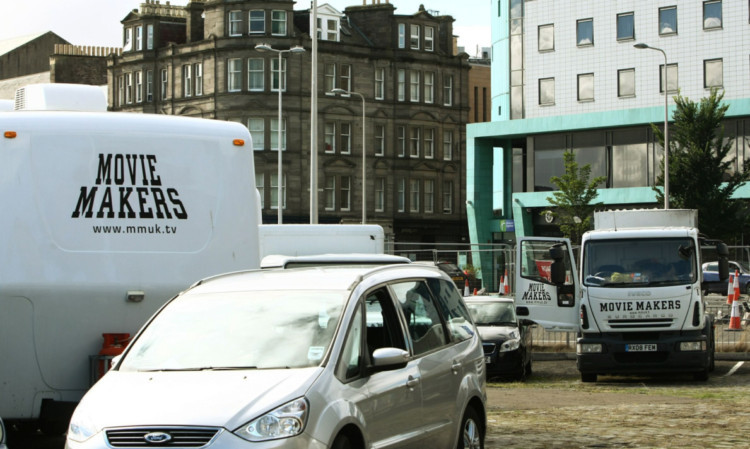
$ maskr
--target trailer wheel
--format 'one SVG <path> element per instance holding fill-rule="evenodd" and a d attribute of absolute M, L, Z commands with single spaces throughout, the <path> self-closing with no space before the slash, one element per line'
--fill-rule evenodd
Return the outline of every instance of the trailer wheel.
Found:
<path fill-rule="evenodd" d="M 585 383 L 595 383 L 597 380 L 597 374 L 595 373 L 581 373 L 581 381 Z"/>

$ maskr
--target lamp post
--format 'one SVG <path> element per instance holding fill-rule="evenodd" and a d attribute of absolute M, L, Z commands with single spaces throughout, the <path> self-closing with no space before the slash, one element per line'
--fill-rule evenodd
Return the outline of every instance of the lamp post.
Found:
<path fill-rule="evenodd" d="M 664 50 L 650 46 L 644 43 L 638 43 L 633 46 L 638 49 L 650 49 L 661 52 L 664 57 L 664 94 L 665 98 L 664 109 L 664 180 L 664 209 L 669 209 L 669 150 L 668 117 L 668 75 L 667 56 Z"/>
<path fill-rule="evenodd" d="M 365 122 L 366 117 L 365 106 L 366 106 L 365 97 L 361 94 L 357 92 L 349 91 L 339 88 L 333 88 L 330 92 L 334 94 L 356 95 L 360 97 L 362 101 L 362 224 L 366 224 L 366 149 L 366 120 Z"/>
<path fill-rule="evenodd" d="M 264 43 L 255 45 L 255 50 L 262 52 L 269 51 L 278 53 L 278 111 L 277 134 L 278 155 L 277 192 L 277 210 L 278 224 L 282 224 L 283 209 L 282 168 L 282 81 L 286 77 L 282 78 L 282 53 L 298 53 L 305 52 L 304 48 L 300 46 L 296 46 L 286 50 L 280 50 L 272 48 L 270 44 Z"/>

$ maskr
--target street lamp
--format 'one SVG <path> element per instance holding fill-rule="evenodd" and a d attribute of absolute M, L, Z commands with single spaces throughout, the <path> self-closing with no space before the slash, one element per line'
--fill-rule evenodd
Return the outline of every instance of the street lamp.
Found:
<path fill-rule="evenodd" d="M 669 149 L 668 126 L 668 75 L 667 56 L 664 50 L 650 46 L 644 43 L 638 43 L 633 46 L 638 49 L 649 49 L 661 52 L 664 57 L 664 94 L 665 98 L 664 111 L 664 149 L 665 153 L 664 158 L 664 209 L 669 209 Z"/>
<path fill-rule="evenodd" d="M 335 94 L 352 95 L 356 95 L 360 97 L 362 101 L 362 224 L 366 224 L 366 150 L 366 138 L 365 134 L 366 128 L 365 98 L 361 93 L 346 90 L 341 88 L 334 88 L 329 92 Z"/>
<path fill-rule="evenodd" d="M 282 53 L 298 53 L 305 52 L 304 48 L 300 46 L 295 46 L 286 50 L 280 50 L 272 48 L 270 44 L 264 43 L 255 45 L 255 50 L 262 52 L 269 51 L 278 53 L 278 117 L 277 130 L 278 160 L 277 189 L 277 208 L 278 224 L 282 224 L 283 195 L 282 182 L 283 178 L 282 175 L 282 78 L 282 65 Z"/>

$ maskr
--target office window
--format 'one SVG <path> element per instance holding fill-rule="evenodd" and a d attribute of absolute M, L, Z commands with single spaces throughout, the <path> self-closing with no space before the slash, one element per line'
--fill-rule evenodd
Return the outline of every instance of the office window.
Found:
<path fill-rule="evenodd" d="M 152 102 L 153 100 L 153 71 L 149 69 L 146 73 L 146 102 Z"/>
<path fill-rule="evenodd" d="M 196 96 L 203 95 L 203 76 L 202 63 L 195 63 L 193 67 L 194 69 L 194 77 L 195 87 L 194 91 Z"/>
<path fill-rule="evenodd" d="M 336 180 L 335 176 L 327 176 L 324 189 L 325 199 L 325 210 L 330 211 L 335 210 L 336 205 L 335 201 L 336 189 Z"/>
<path fill-rule="evenodd" d="M 278 174 L 273 172 L 270 176 L 270 191 L 271 209 L 278 209 Z M 282 183 L 281 188 L 282 192 L 282 209 L 286 209 L 287 205 L 286 200 L 286 182 L 287 178 L 285 174 L 282 177 Z"/>
<path fill-rule="evenodd" d="M 713 1 L 703 1 L 703 29 L 713 29 L 722 27 L 722 2 L 719 0 Z"/>
<path fill-rule="evenodd" d="M 555 78 L 545 78 L 543 79 L 539 79 L 539 105 L 555 105 Z"/>
<path fill-rule="evenodd" d="M 285 36 L 287 33 L 287 15 L 286 11 L 280 10 L 273 10 L 272 13 L 272 35 L 276 35 Z"/>
<path fill-rule="evenodd" d="M 272 83 L 271 87 L 271 91 L 275 91 L 278 92 L 279 88 L 279 80 L 281 80 L 281 88 L 282 92 L 286 91 L 286 87 L 287 59 L 281 59 L 281 77 L 279 71 L 279 62 L 278 58 L 273 58 L 271 61 L 271 79 Z"/>
<path fill-rule="evenodd" d="M 341 73 L 340 78 L 340 82 L 339 86 L 343 89 L 349 92 L 352 90 L 351 77 L 351 64 L 341 64 L 340 71 Z"/>
<path fill-rule="evenodd" d="M 375 100 L 383 100 L 385 97 L 385 68 L 375 68 Z"/>
<path fill-rule="evenodd" d="M 419 89 L 420 85 L 420 71 L 411 70 L 410 73 L 410 102 L 418 102 L 420 99 L 420 93 Z"/>
<path fill-rule="evenodd" d="M 141 103 L 143 100 L 143 89 L 142 91 L 143 86 L 142 71 L 136 71 L 135 74 L 135 99 L 136 103 Z"/>
<path fill-rule="evenodd" d="M 142 51 L 143 49 L 143 27 L 141 26 L 136 26 L 135 29 L 135 50 L 138 51 Z"/>
<path fill-rule="evenodd" d="M 167 69 L 162 69 L 161 71 L 161 75 L 160 92 L 161 100 L 166 100 L 168 97 L 168 73 Z"/>
<path fill-rule="evenodd" d="M 278 151 L 279 146 L 278 143 L 278 118 L 272 118 L 270 126 L 270 147 L 272 151 Z M 282 140 L 281 145 L 282 151 L 286 151 L 286 120 L 282 118 L 281 138 Z"/>
<path fill-rule="evenodd" d="M 133 84 L 132 73 L 127 73 L 125 76 L 125 99 L 127 104 L 132 104 L 133 100 Z"/>
<path fill-rule="evenodd" d="M 253 91 L 264 91 L 264 59 L 260 58 L 249 58 L 248 61 L 248 90 Z"/>
<path fill-rule="evenodd" d="M 434 38 L 435 28 L 430 26 L 426 26 L 425 29 L 425 41 L 424 45 L 425 47 L 425 51 L 434 51 Z"/>
<path fill-rule="evenodd" d="M 404 69 L 398 69 L 397 74 L 397 93 L 398 101 L 405 101 L 405 94 L 406 90 L 405 83 L 406 85 L 405 77 L 406 77 Z"/>
<path fill-rule="evenodd" d="M 449 130 L 445 130 L 443 133 L 443 160 L 449 161 L 452 160 L 453 140 L 453 131 Z"/>
<path fill-rule="evenodd" d="M 405 48 L 406 25 L 402 23 L 398 23 L 398 48 L 402 49 Z"/>
<path fill-rule="evenodd" d="M 385 178 L 379 177 L 375 179 L 375 212 L 384 212 L 385 208 Z"/>
<path fill-rule="evenodd" d="M 336 64 L 325 64 L 324 71 L 324 90 L 327 95 L 334 95 L 330 93 L 333 89 L 337 87 L 336 84 Z"/>
<path fill-rule="evenodd" d="M 412 24 L 410 27 L 410 48 L 414 50 L 420 50 L 420 26 Z"/>
<path fill-rule="evenodd" d="M 324 133 L 325 153 L 335 153 L 336 149 L 336 128 L 335 123 L 331 122 L 326 122 L 324 126 Z"/>
<path fill-rule="evenodd" d="M 667 87 L 668 93 L 676 93 L 678 89 L 678 64 L 669 64 L 668 66 L 667 75 L 668 79 L 667 81 L 668 85 Z M 660 66 L 660 93 L 664 93 L 664 66 L 662 63 Z"/>
<path fill-rule="evenodd" d="M 626 69 L 618 70 L 618 97 L 622 98 L 633 97 L 635 96 L 635 69 Z"/>
<path fill-rule="evenodd" d="M 263 118 L 249 118 L 247 124 L 248 129 L 251 135 L 253 148 L 254 151 L 261 151 L 265 149 L 265 124 Z"/>
<path fill-rule="evenodd" d="M 629 12 L 627 13 L 622 13 L 617 15 L 617 40 L 630 40 L 635 39 L 634 30 L 634 12 Z"/>
<path fill-rule="evenodd" d="M 434 213 L 434 190 L 435 180 L 424 180 L 424 213 Z"/>
<path fill-rule="evenodd" d="M 399 178 L 397 182 L 397 212 L 405 212 L 405 195 L 406 183 L 405 178 Z"/>
<path fill-rule="evenodd" d="M 444 83 L 443 94 L 443 106 L 452 106 L 453 102 L 452 100 L 453 96 L 453 75 L 444 75 L 443 78 Z"/>
<path fill-rule="evenodd" d="M 659 8 L 659 35 L 666 35 L 677 34 L 678 29 L 677 24 L 677 6 L 670 6 L 672 7 Z"/>
<path fill-rule="evenodd" d="M 351 126 L 349 122 L 344 122 L 339 125 L 340 131 L 340 150 L 341 154 L 351 154 Z"/>
<path fill-rule="evenodd" d="M 426 128 L 424 131 L 424 153 L 425 157 L 430 159 L 434 158 L 434 128 Z"/>
<path fill-rule="evenodd" d="M 265 10 L 250 10 L 249 13 L 249 34 L 265 34 Z"/>
<path fill-rule="evenodd" d="M 397 126 L 397 148 L 399 157 L 405 157 L 406 153 L 406 126 Z"/>
<path fill-rule="evenodd" d="M 147 28 L 146 39 L 146 49 L 151 51 L 154 47 L 154 27 L 152 24 L 148 24 L 146 30 Z"/>
<path fill-rule="evenodd" d="M 233 58 L 228 60 L 227 65 L 227 73 L 228 79 L 227 83 L 229 92 L 236 92 L 241 91 L 242 87 L 241 81 L 242 69 L 242 59 L 237 58 Z"/>
<path fill-rule="evenodd" d="M 723 59 L 713 59 L 711 60 L 704 60 L 704 88 L 714 88 L 723 86 Z"/>
<path fill-rule="evenodd" d="M 589 73 L 587 74 L 579 74 L 577 78 L 578 78 L 578 95 L 577 97 L 578 101 L 594 101 L 594 73 Z"/>
<path fill-rule="evenodd" d="M 420 185 L 419 180 L 415 179 L 410 179 L 410 212 L 420 212 L 420 206 L 419 202 L 420 196 Z"/>
<path fill-rule="evenodd" d="M 412 127 L 410 131 L 411 131 L 410 138 L 410 157 L 414 158 L 418 158 L 420 153 L 420 145 L 421 129 L 417 127 Z"/>
<path fill-rule="evenodd" d="M 375 150 L 374 152 L 375 156 L 384 156 L 385 150 L 385 127 L 382 125 L 376 125 L 374 134 L 375 146 Z"/>
<path fill-rule="evenodd" d="M 589 18 L 590 19 L 582 19 L 577 21 L 577 46 L 590 46 L 594 45 L 594 38 L 593 19 Z"/>
<path fill-rule="evenodd" d="M 443 184 L 442 196 L 443 198 L 443 213 L 448 214 L 452 213 L 453 199 L 453 181 L 444 181 Z"/>
<path fill-rule="evenodd" d="M 347 211 L 351 210 L 351 176 L 341 176 L 340 179 L 341 188 L 340 189 L 340 207 L 342 211 Z"/>
<path fill-rule="evenodd" d="M 554 51 L 554 24 L 547 24 L 545 25 L 540 25 L 538 28 L 538 51 L 542 52 L 547 51 Z"/>
<path fill-rule="evenodd" d="M 229 28 L 228 26 L 229 36 L 240 36 L 242 33 L 242 12 L 238 10 L 233 11 L 229 11 L 228 16 Z"/>
<path fill-rule="evenodd" d="M 264 185 L 265 178 L 264 173 L 260 172 L 255 172 L 256 188 L 258 190 L 260 199 L 260 206 L 263 210 L 265 201 L 264 192 L 265 192 Z"/>
<path fill-rule="evenodd" d="M 425 72 L 424 77 L 424 99 L 425 103 L 430 103 L 430 104 L 434 102 L 434 86 L 435 72 Z"/>

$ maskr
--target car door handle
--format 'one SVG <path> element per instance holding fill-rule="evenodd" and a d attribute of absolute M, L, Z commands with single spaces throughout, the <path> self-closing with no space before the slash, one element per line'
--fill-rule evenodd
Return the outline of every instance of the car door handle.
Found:
<path fill-rule="evenodd" d="M 454 374 L 458 374 L 462 365 L 463 364 L 459 361 L 454 361 L 451 366 L 451 368 Z"/>
<path fill-rule="evenodd" d="M 412 389 L 416 387 L 419 383 L 419 378 L 416 378 L 410 375 L 406 383 L 406 386 L 410 389 Z"/>

